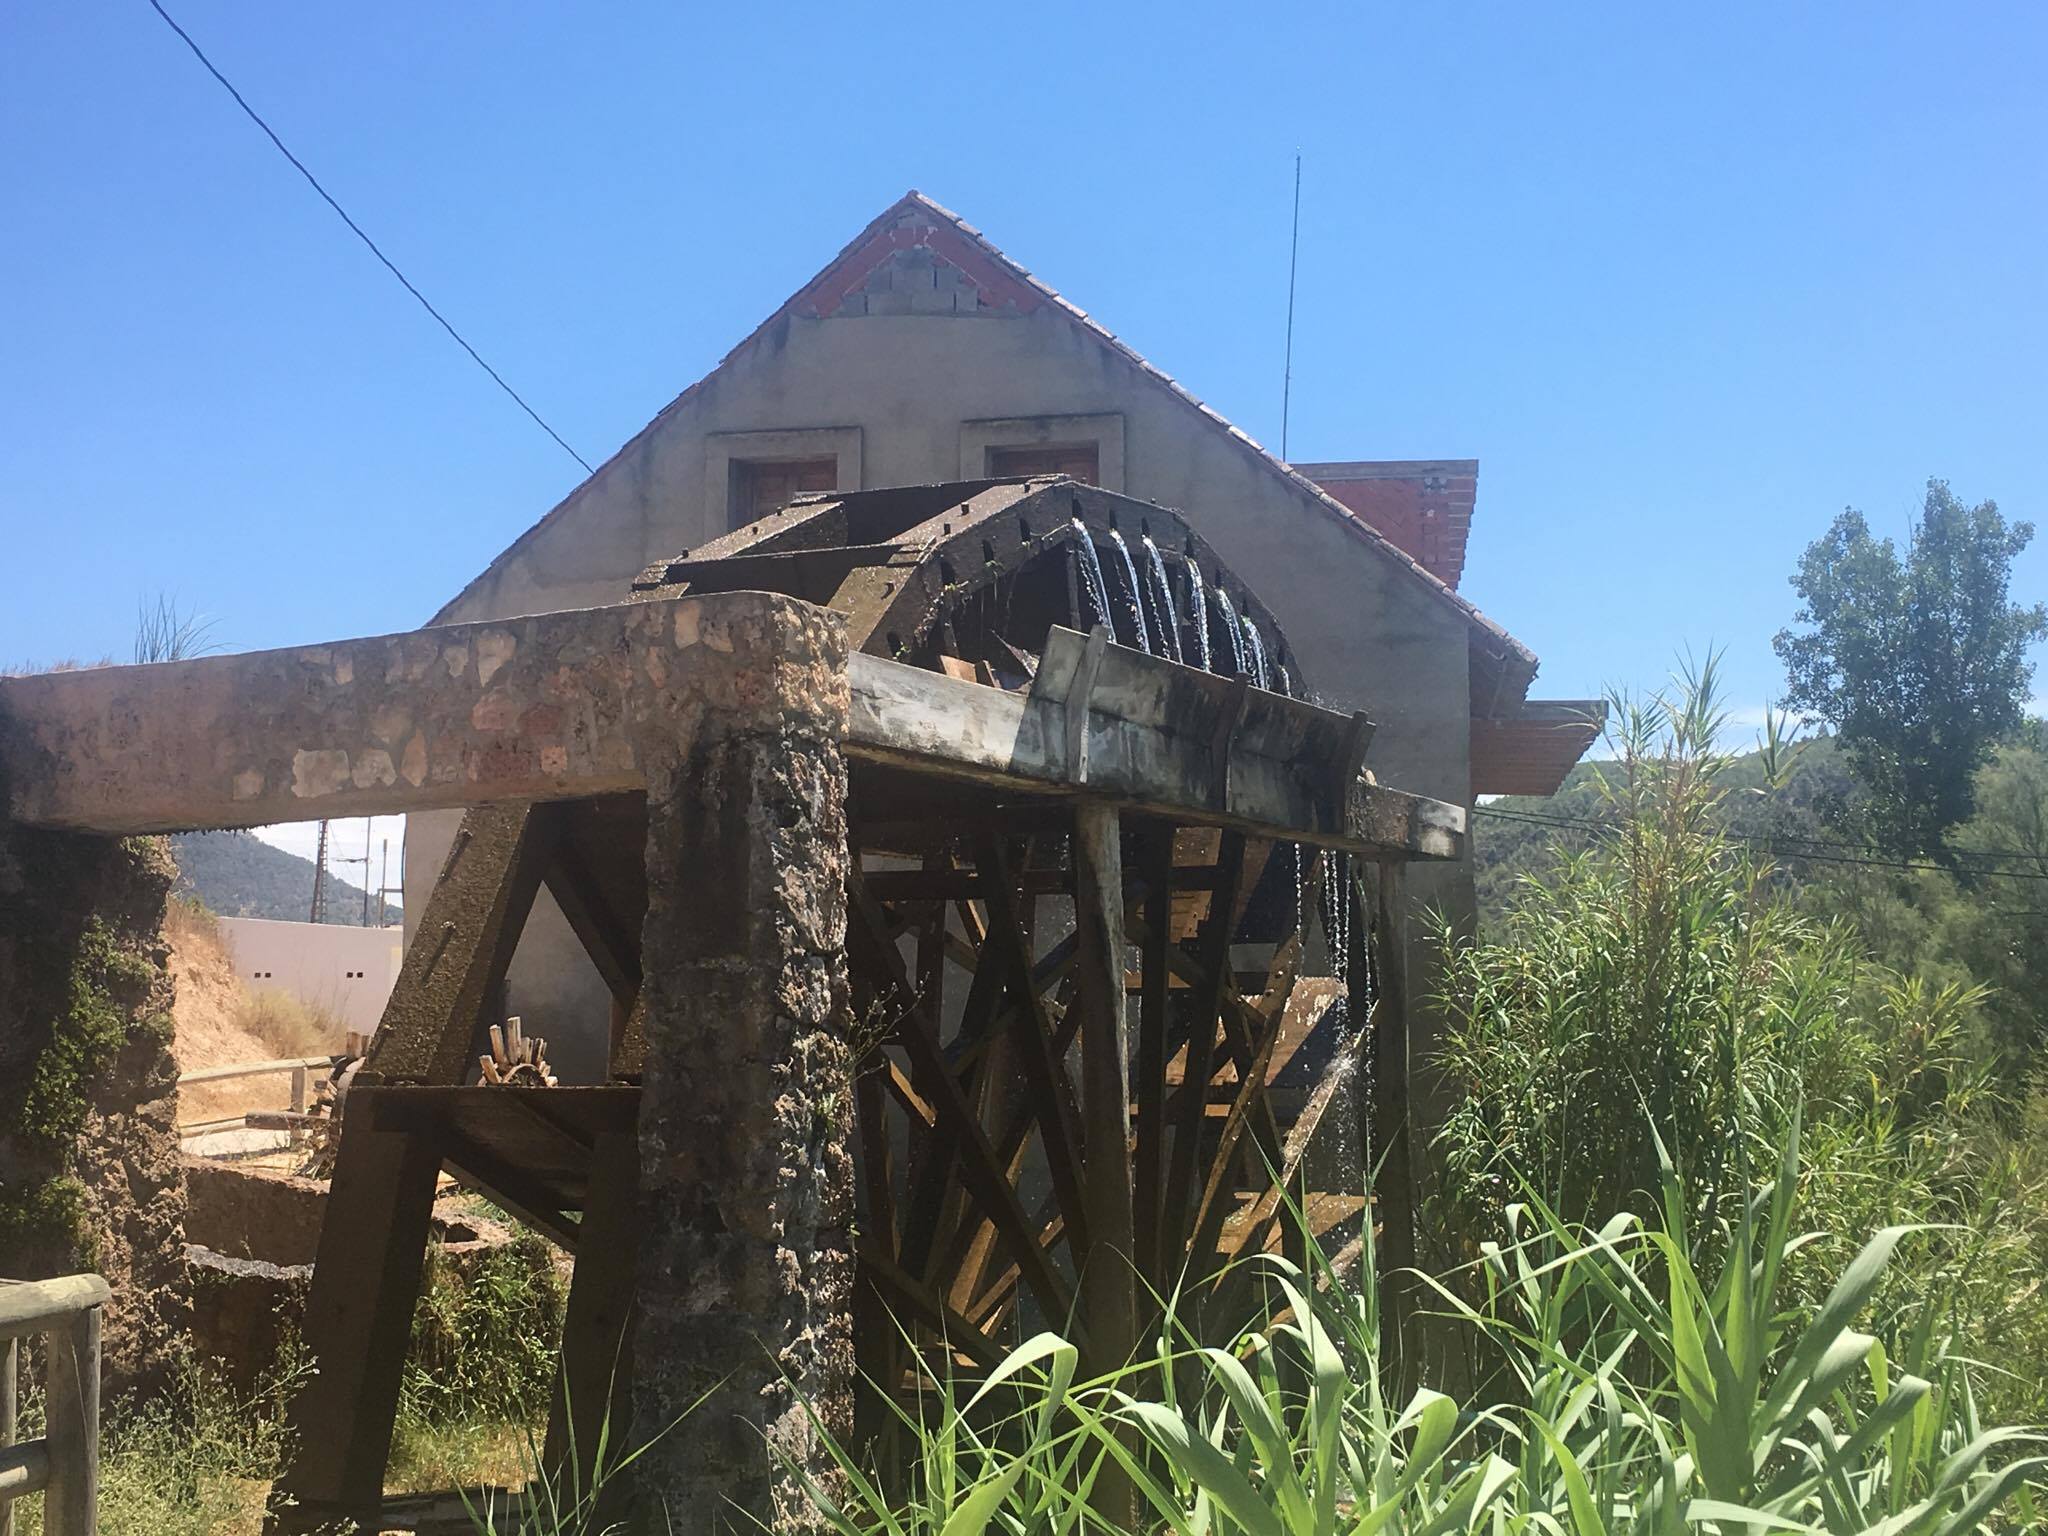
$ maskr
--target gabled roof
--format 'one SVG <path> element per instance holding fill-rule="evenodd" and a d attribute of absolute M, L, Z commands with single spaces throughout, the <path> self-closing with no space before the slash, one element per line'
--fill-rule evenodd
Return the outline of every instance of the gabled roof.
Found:
<path fill-rule="evenodd" d="M 885 209 L 811 280 L 730 351 L 710 373 L 687 388 L 594 472 L 592 481 L 607 474 L 626 452 L 682 407 L 724 369 L 791 315 L 829 317 L 878 270 L 906 250 L 923 250 L 968 278 L 983 310 L 1029 312 L 1045 305 L 1056 306 L 1070 321 L 1177 398 L 1212 431 L 1220 433 L 1261 468 L 1289 485 L 1304 503 L 1376 549 L 1458 614 L 1470 628 L 1474 714 L 1510 712 L 1525 694 L 1538 664 L 1533 653 L 1395 542 L 1357 516 L 1315 482 L 1274 455 L 1064 297 L 998 250 L 977 228 L 914 189 Z M 581 486 L 504 552 L 509 555 L 566 509 Z M 438 623 L 471 588 L 466 588 L 435 618 Z"/>

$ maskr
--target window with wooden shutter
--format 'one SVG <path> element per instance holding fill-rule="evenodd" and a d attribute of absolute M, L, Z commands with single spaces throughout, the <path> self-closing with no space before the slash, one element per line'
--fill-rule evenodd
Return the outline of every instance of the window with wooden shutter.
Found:
<path fill-rule="evenodd" d="M 987 451 L 987 473 L 999 477 L 1064 475 L 1091 485 L 1100 484 L 1099 445 L 1093 442 L 1059 445 L 990 446 Z"/>
<path fill-rule="evenodd" d="M 838 462 L 834 455 L 796 459 L 732 460 L 731 518 L 735 528 L 780 510 L 799 494 L 837 490 Z"/>

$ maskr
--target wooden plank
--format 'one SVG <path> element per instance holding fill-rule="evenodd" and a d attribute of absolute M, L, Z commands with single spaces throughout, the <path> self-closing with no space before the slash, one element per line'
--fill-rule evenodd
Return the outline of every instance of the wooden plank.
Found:
<path fill-rule="evenodd" d="M 310 1529 L 339 1516 L 374 1519 L 381 1497 L 406 1348 L 418 1295 L 440 1158 L 434 1143 L 423 1136 L 377 1131 L 345 1116 L 302 1329 L 316 1369 L 293 1399 L 288 1416 L 296 1449 L 276 1488 L 291 1507 L 272 1506 L 277 1520 L 290 1528 Z"/>
<path fill-rule="evenodd" d="M 1243 871 L 1245 839 L 1241 833 L 1225 833 L 1218 854 L 1219 882 L 1198 940 L 1202 982 L 1188 1002 L 1189 1035 L 1183 1078 L 1185 1087 L 1174 1126 L 1174 1138 L 1162 1215 L 1162 1270 L 1176 1267 L 1191 1235 L 1189 1224 L 1199 1149 L 1205 1129 L 1206 1086 L 1214 1076 L 1216 1044 L 1238 883 Z"/>
<path fill-rule="evenodd" d="M 593 1487 L 600 1434 L 609 1434 L 611 1445 L 622 1450 L 638 1443 L 631 1435 L 633 1353 L 625 1341 L 637 1284 L 639 1165 L 638 1135 L 616 1132 L 600 1137 L 590 1155 L 589 1187 L 563 1325 L 561 1361 L 551 1407 L 542 1463 L 573 1479 L 567 1486 L 583 1491 Z"/>
<path fill-rule="evenodd" d="M 0 1281 L 0 1338 L 9 1340 L 44 1332 L 85 1309 L 105 1305 L 112 1295 L 107 1281 L 95 1274 L 79 1274 L 32 1282 Z"/>
<path fill-rule="evenodd" d="M 9 1425 L 7 1442 L 0 1444 L 0 1536 L 12 1536 L 12 1499 L 42 1491 L 49 1485 L 51 1475 L 50 1454 L 48 1440 L 40 1438 L 17 1444 L 11 1440 L 12 1429 Z"/>
<path fill-rule="evenodd" d="M 1082 1115 L 1085 1155 L 1085 1200 L 1091 1236 L 1081 1282 L 1089 1342 L 1083 1365 L 1085 1375 L 1099 1375 L 1121 1368 L 1132 1359 L 1136 1345 L 1134 1226 L 1129 1137 L 1129 1043 L 1124 976 L 1123 890 L 1119 815 L 1112 805 L 1086 799 L 1077 805 L 1072 849 L 1076 880 L 1075 913 L 1080 949 L 1075 1006 L 1082 1011 Z"/>
<path fill-rule="evenodd" d="M 473 1079 L 481 1023 L 505 974 L 539 886 L 556 831 L 554 813 L 532 805 L 480 806 L 466 813 L 441 874 L 429 896 L 358 1082 L 461 1084 Z"/>
<path fill-rule="evenodd" d="M 1159 1231 L 1164 1206 L 1165 1122 L 1168 1016 L 1172 992 L 1167 950 L 1171 947 L 1172 885 L 1175 827 L 1169 822 L 1155 822 L 1145 827 L 1141 842 L 1141 871 L 1145 881 L 1146 932 L 1141 942 L 1140 1025 L 1136 1072 L 1136 1104 L 1133 1185 L 1135 1246 L 1140 1272 L 1155 1290 L 1163 1290 L 1170 1281 L 1164 1276 Z"/>
<path fill-rule="evenodd" d="M 50 1330 L 47 1341 L 46 1441 L 49 1453 L 49 1478 L 42 1498 L 45 1536 L 95 1536 L 99 1485 L 101 1305 L 94 1304 L 73 1315 L 65 1325 Z"/>
<path fill-rule="evenodd" d="M 1123 716 L 1134 688 L 1112 687 L 1112 674 L 1158 667 L 1219 683 L 1207 674 L 1109 647 L 1087 717 L 1087 783 L 1077 786 L 1068 778 L 1065 693 L 1071 670 L 1048 686 L 1049 667 L 1029 694 L 988 688 L 859 653 L 850 658 L 851 702 L 847 754 L 855 760 L 895 764 L 936 776 L 1050 795 L 1088 793 L 1118 800 L 1129 810 L 1359 852 L 1423 858 L 1458 858 L 1465 844 L 1464 809 L 1355 779 L 1339 804 L 1328 786 L 1328 761 L 1343 750 L 1350 718 L 1253 689 L 1226 761 L 1219 765 L 1202 730 L 1213 729 L 1220 702 L 1197 690 L 1195 715 L 1178 726 Z M 1324 756 L 1298 757 L 1304 738 L 1319 742 Z M 1284 746 L 1287 756 L 1265 755 Z"/>
<path fill-rule="evenodd" d="M 16 1445 L 18 1400 L 18 1367 L 19 1351 L 17 1339 L 7 1338 L 0 1341 L 0 1449 L 10 1449 Z M 14 1536 L 11 1499 L 6 1496 L 6 1490 L 0 1487 L 0 1536 Z"/>

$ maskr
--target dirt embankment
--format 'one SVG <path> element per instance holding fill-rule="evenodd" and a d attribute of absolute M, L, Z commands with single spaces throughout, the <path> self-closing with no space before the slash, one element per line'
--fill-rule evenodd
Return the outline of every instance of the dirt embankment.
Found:
<path fill-rule="evenodd" d="M 275 994 L 254 994 L 237 974 L 212 916 L 184 901 L 172 901 L 164 932 L 170 948 L 169 970 L 175 984 L 175 1055 L 181 1074 L 208 1067 L 249 1064 L 313 1054 L 337 1047 L 325 1038 L 330 1031 L 293 1001 Z M 279 1073 L 180 1088 L 179 1121 L 184 1124 L 227 1117 L 252 1110 L 289 1108 L 290 1076 Z"/>

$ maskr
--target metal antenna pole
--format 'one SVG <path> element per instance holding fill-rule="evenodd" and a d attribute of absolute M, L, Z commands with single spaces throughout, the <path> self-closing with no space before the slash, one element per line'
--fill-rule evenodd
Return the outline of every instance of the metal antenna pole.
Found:
<path fill-rule="evenodd" d="M 1296 156 L 1292 231 L 1291 235 L 1283 394 L 1281 457 L 1284 462 L 1288 456 L 1288 435 L 1291 398 L 1291 361 L 1297 264 L 1302 158 L 1299 150 Z"/>

